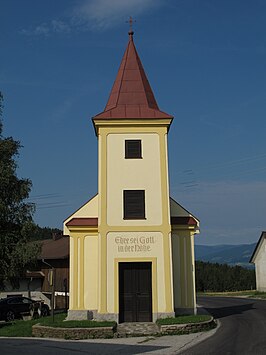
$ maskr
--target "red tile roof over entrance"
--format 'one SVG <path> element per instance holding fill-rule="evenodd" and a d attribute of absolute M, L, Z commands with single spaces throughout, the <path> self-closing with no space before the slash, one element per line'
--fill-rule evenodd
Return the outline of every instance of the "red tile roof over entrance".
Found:
<path fill-rule="evenodd" d="M 129 41 L 125 52 L 115 81 L 112 88 L 107 104 L 104 111 L 93 118 L 97 119 L 101 118 L 104 119 L 108 118 L 112 119 L 122 118 L 126 119 L 131 118 L 135 119 L 144 118 L 156 118 L 160 119 L 165 118 L 169 119 L 173 118 L 172 116 L 160 111 L 140 60 L 133 41 L 133 32 L 129 32 Z"/>

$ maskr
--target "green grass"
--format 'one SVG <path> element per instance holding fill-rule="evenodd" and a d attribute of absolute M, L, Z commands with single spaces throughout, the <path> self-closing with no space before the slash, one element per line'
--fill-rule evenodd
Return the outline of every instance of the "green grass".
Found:
<path fill-rule="evenodd" d="M 223 292 L 208 292 L 198 293 L 198 295 L 202 295 L 215 296 L 229 297 L 240 296 L 250 298 L 255 298 L 266 299 L 266 292 L 262 292 L 254 290 L 246 290 L 244 291 Z"/>
<path fill-rule="evenodd" d="M 19 320 L 12 323 L 1 323 L 0 326 L 0 336 L 3 337 L 31 337 L 32 335 L 32 325 L 38 322 L 33 321 L 27 321 Z"/>
<path fill-rule="evenodd" d="M 0 336 L 9 337 L 31 337 L 32 335 L 32 326 L 40 321 L 40 319 L 37 319 L 33 320 L 25 321 L 21 320 L 17 320 L 11 323 L 1 323 L 0 326 Z"/>
<path fill-rule="evenodd" d="M 207 321 L 211 319 L 211 316 L 209 315 L 186 315 L 182 316 L 179 316 L 171 318 L 170 317 L 168 318 L 159 319 L 157 320 L 157 324 L 162 325 L 181 324 L 194 323 L 198 323 Z"/>
<path fill-rule="evenodd" d="M 259 298 L 266 299 L 266 292 L 255 291 L 250 297 L 254 297 L 252 296 Z"/>
<path fill-rule="evenodd" d="M 69 328 L 74 328 L 78 327 L 82 328 L 101 327 L 111 326 L 115 326 L 117 324 L 114 322 L 110 322 L 104 321 L 106 322 L 88 321 L 63 321 L 66 317 L 66 313 L 61 313 L 54 316 L 54 323 L 51 316 L 27 321 L 17 320 L 11 323 L 0 323 L 0 336 L 9 337 L 32 337 L 32 326 L 38 323 L 45 326 L 49 326 Z"/>

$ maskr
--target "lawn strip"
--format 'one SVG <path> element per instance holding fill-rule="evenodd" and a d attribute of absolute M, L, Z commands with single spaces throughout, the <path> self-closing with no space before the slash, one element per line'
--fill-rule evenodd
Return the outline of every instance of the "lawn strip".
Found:
<path fill-rule="evenodd" d="M 172 317 L 167 318 L 159 319 L 155 322 L 160 325 L 164 325 L 179 324 L 183 324 L 198 323 L 207 321 L 211 319 L 211 316 L 209 315 L 186 315 L 182 316 Z"/>

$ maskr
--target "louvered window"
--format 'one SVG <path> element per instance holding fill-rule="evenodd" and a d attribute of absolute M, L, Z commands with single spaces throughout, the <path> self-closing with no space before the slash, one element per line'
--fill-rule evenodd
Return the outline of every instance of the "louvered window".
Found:
<path fill-rule="evenodd" d="M 124 190 L 124 219 L 145 219 L 145 191 L 143 190 Z"/>
<path fill-rule="evenodd" d="M 128 159 L 137 159 L 142 158 L 141 145 L 141 140 L 125 140 L 125 158 Z"/>

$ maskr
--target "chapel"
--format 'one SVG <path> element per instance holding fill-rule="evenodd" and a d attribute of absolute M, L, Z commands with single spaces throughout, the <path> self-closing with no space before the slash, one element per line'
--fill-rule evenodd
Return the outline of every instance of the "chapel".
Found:
<path fill-rule="evenodd" d="M 113 320 L 119 323 L 128 322 L 154 322 L 158 319 L 179 314 L 196 314 L 195 280 L 194 237 L 199 231 L 199 220 L 173 199 L 169 195 L 167 139 L 173 116 L 160 110 L 146 75 L 134 43 L 132 30 L 130 30 L 126 49 L 104 111 L 94 116 L 92 120 L 98 141 L 98 193 L 64 221 L 64 234 L 70 236 L 70 296 L 68 320 L 81 319 Z"/>

